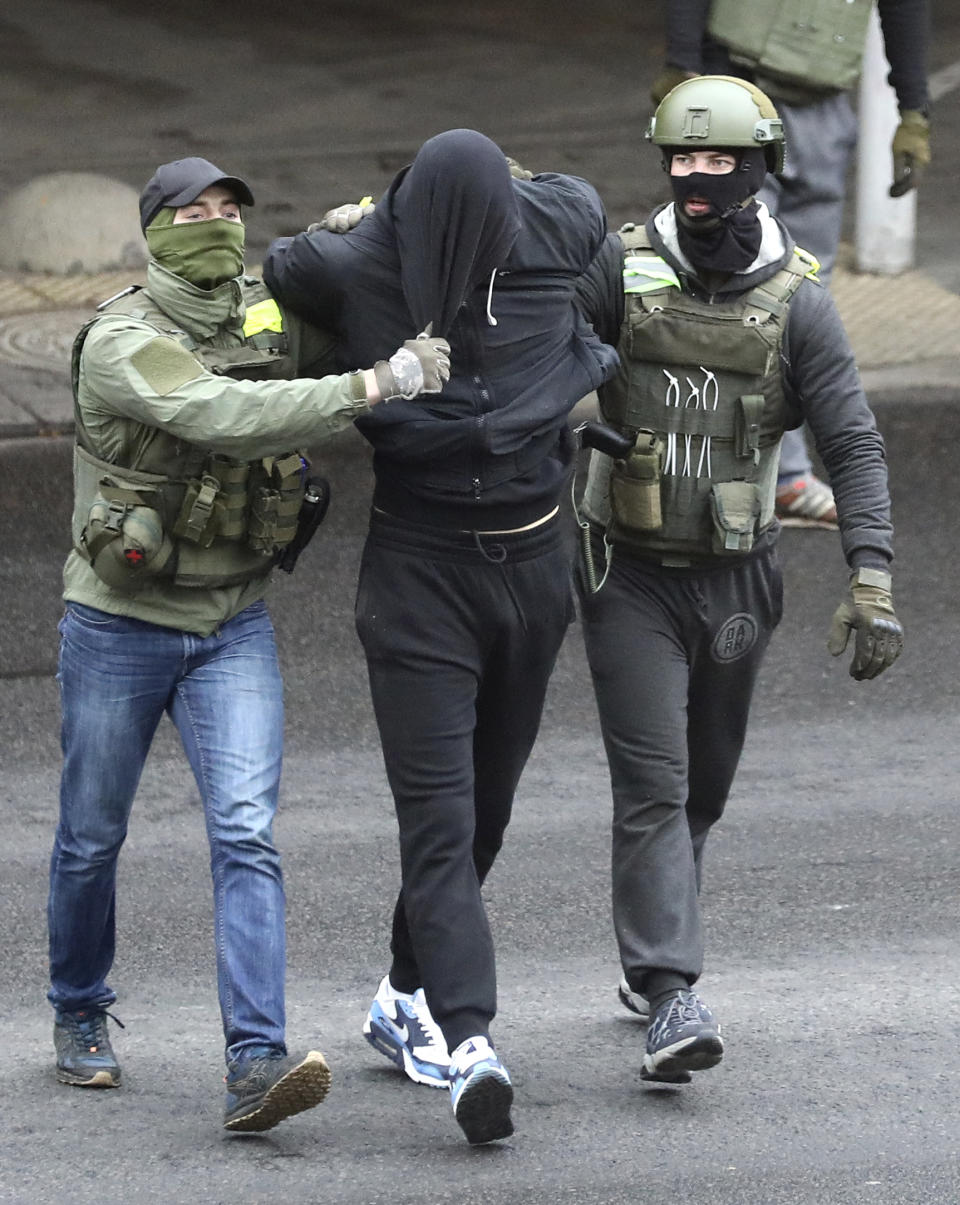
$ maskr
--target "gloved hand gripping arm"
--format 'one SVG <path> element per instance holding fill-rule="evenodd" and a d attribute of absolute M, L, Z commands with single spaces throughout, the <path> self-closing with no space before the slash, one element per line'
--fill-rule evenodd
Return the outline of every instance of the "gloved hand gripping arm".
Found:
<path fill-rule="evenodd" d="M 388 401 L 394 398 L 411 399 L 423 393 L 439 393 L 450 376 L 450 345 L 443 339 L 430 337 L 429 328 L 413 340 L 407 340 L 387 361 L 378 361 L 373 368 L 380 400 Z"/>
<path fill-rule="evenodd" d="M 329 210 L 325 213 L 319 222 L 311 223 L 307 228 L 308 233 L 320 230 L 326 230 L 334 233 L 343 234 L 356 227 L 363 218 L 372 214 L 376 208 L 370 197 L 365 197 L 358 203 L 346 203 Z"/>
<path fill-rule="evenodd" d="M 429 328 L 413 340 L 408 340 L 387 360 L 378 362 L 364 374 L 368 401 L 372 404 L 397 398 L 409 400 L 423 393 L 439 393 L 450 375 L 450 346 L 445 340 L 431 337 Z M 320 222 L 311 224 L 307 229 L 308 233 L 321 230 L 339 234 L 346 234 L 376 210 L 369 197 L 364 197 L 358 204 L 346 203 L 326 212 Z"/>
<path fill-rule="evenodd" d="M 840 656 L 846 649 L 851 632 L 855 632 L 855 648 L 849 671 L 854 679 L 860 681 L 875 678 L 895 661 L 900 654 L 903 643 L 903 629 L 894 612 L 891 594 L 891 574 L 883 570 L 863 567 L 853 573 L 848 594 L 833 615 L 827 650 L 834 656 Z"/>

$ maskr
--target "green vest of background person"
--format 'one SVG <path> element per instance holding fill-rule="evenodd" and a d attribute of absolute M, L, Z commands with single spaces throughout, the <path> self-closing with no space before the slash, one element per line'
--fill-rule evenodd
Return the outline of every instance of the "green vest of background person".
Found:
<path fill-rule="evenodd" d="M 733 61 L 763 78 L 801 85 L 814 90 L 845 90 L 853 86 L 860 75 L 872 0 L 712 0 L 708 25 L 709 35 L 729 49 Z"/>

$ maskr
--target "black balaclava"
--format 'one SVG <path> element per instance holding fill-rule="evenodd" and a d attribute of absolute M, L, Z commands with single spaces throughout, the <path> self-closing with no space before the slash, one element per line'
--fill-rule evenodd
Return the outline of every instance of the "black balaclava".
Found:
<path fill-rule="evenodd" d="M 476 131 L 461 129 L 444 132 L 425 142 L 397 186 L 392 207 L 396 227 L 404 295 L 417 325 L 422 328 L 431 322 L 433 336 L 445 336 L 463 302 L 475 288 L 486 285 L 494 270 L 504 263 L 520 230 L 519 208 L 505 155 L 490 139 Z"/>
<path fill-rule="evenodd" d="M 726 150 L 737 159 L 737 167 L 728 174 L 694 173 L 684 176 L 669 176 L 675 202 L 678 239 L 682 252 L 695 267 L 709 271 L 733 273 L 747 268 L 756 258 L 762 241 L 762 229 L 754 196 L 763 184 L 767 170 L 763 150 Z M 701 217 L 689 217 L 683 209 L 683 202 L 693 196 L 701 197 L 710 203 L 711 212 Z M 685 148 L 666 148 L 664 152 L 665 166 L 669 174 L 672 155 L 686 153 Z"/>

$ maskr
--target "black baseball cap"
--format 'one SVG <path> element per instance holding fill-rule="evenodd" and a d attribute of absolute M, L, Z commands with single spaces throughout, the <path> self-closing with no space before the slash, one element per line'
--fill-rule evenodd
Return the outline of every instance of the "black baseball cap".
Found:
<path fill-rule="evenodd" d="M 146 229 L 163 207 L 178 208 L 191 202 L 208 187 L 214 184 L 220 184 L 233 189 L 240 204 L 254 206 L 254 199 L 248 185 L 238 177 L 228 175 L 204 158 L 192 157 L 170 162 L 160 166 L 143 189 L 139 200 L 142 230 Z"/>

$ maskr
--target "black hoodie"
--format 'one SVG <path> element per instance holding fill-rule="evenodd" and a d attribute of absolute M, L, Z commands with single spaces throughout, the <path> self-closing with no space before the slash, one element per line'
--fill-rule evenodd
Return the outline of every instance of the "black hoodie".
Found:
<path fill-rule="evenodd" d="M 398 174 L 371 216 L 346 236 L 321 231 L 275 241 L 263 265 L 266 282 L 279 299 L 311 322 L 336 331 L 342 368 L 371 365 L 430 324 L 452 344 L 452 377 L 442 393 L 376 407 L 356 424 L 375 448 L 376 504 L 392 514 L 435 525 L 486 529 L 520 526 L 542 516 L 557 503 L 573 455 L 566 418 L 574 405 L 616 370 L 616 352 L 599 341 L 574 308 L 574 283 L 602 244 L 606 228 L 604 209 L 593 187 L 578 178 L 544 173 L 530 181 L 511 179 L 502 151 L 481 133 L 454 129 L 427 141 L 410 166 Z"/>

